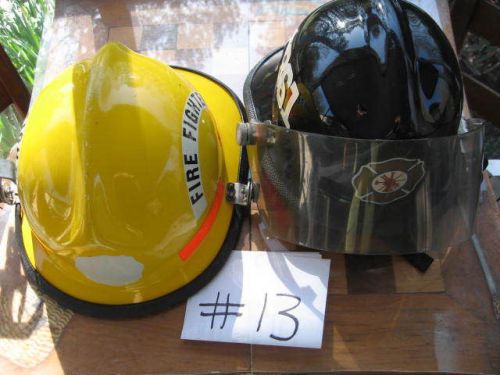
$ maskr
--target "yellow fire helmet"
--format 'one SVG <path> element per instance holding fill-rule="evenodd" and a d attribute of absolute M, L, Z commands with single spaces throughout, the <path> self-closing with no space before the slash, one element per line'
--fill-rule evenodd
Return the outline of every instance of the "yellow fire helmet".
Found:
<path fill-rule="evenodd" d="M 172 67 L 134 52 L 119 44 L 108 43 L 91 59 L 73 65 L 58 76 L 40 93 L 29 114 L 20 145 L 17 179 L 20 205 L 16 212 L 20 246 L 24 251 L 23 262 L 29 278 L 42 290 L 66 306 L 83 313 L 100 316 L 134 316 L 157 311 L 182 301 L 207 283 L 221 267 L 237 241 L 245 209 L 234 204 L 235 186 L 245 186 L 248 173 L 247 158 L 235 141 L 237 125 L 245 118 L 242 106 L 234 93 L 215 79 L 194 70 Z"/>

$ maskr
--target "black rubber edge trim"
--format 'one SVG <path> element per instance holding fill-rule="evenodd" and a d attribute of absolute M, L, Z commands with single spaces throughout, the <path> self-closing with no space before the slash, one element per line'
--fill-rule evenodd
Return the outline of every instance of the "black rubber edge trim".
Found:
<path fill-rule="evenodd" d="M 247 115 L 250 121 L 259 121 L 272 120 L 270 119 L 264 119 L 262 120 L 258 118 L 253 99 L 253 95 L 251 87 L 255 74 L 260 67 L 268 60 L 273 56 L 283 50 L 284 46 L 279 47 L 272 51 L 258 62 L 252 69 L 249 73 L 244 83 L 243 92 L 243 98 L 246 110 Z"/>
<path fill-rule="evenodd" d="M 19 246 L 21 262 L 26 273 L 27 279 L 41 291 L 51 297 L 62 306 L 84 315 L 102 318 L 136 318 L 154 314 L 175 306 L 182 302 L 209 283 L 214 276 L 221 270 L 238 241 L 240 236 L 243 220 L 249 211 L 248 207 L 235 205 L 226 237 L 219 252 L 212 262 L 203 272 L 190 282 L 182 287 L 162 297 L 139 303 L 131 304 L 111 305 L 88 302 L 74 297 L 58 289 L 46 280 L 31 264 L 27 256 L 22 237 L 21 218 L 21 209 L 19 203 L 15 209 L 15 234 L 17 245 Z M 206 74 L 187 68 L 173 67 L 198 74 L 218 84 L 230 94 L 237 104 L 243 120 L 247 122 L 247 117 L 242 103 L 233 91 L 220 81 Z M 247 152 L 243 147 L 240 159 L 238 178 L 243 183 L 247 182 L 249 172 Z"/>

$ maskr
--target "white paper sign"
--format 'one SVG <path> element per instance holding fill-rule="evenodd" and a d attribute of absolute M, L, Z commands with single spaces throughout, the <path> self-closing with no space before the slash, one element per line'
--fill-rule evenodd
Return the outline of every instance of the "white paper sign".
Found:
<path fill-rule="evenodd" d="M 492 175 L 493 176 L 500 176 L 500 160 L 498 159 L 489 159 L 488 161 L 488 165 L 487 169 Z"/>
<path fill-rule="evenodd" d="M 323 259 L 314 254 L 275 252 L 233 251 L 226 265 L 210 284 L 188 300 L 181 339 L 287 346 L 314 348 L 320 348 L 322 341 L 328 281 L 331 260 Z"/>

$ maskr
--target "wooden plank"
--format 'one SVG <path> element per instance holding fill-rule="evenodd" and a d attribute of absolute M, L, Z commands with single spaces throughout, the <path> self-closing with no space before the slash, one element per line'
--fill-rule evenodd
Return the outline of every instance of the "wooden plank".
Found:
<path fill-rule="evenodd" d="M 494 367 L 490 361 L 489 352 L 499 347 L 500 339 L 494 324 L 487 326 L 479 319 L 463 309 L 449 297 L 441 294 L 435 295 L 406 294 L 382 295 L 360 295 L 332 296 L 328 300 L 323 345 L 320 350 L 257 346 L 253 348 L 253 360 L 252 367 L 254 371 L 298 372 L 343 371 L 352 371 L 364 373 L 374 371 L 391 371 L 398 373 L 409 371 L 419 372 L 436 371 L 454 373 L 477 373 L 496 374 L 500 369 Z"/>
<path fill-rule="evenodd" d="M 348 287 L 346 271 L 345 258 L 344 254 L 338 254 L 334 253 L 329 256 L 331 260 L 330 280 L 329 281 L 328 294 L 341 294 L 343 295 L 348 294 Z M 328 297 L 331 298 L 336 298 L 334 297 Z"/>
<path fill-rule="evenodd" d="M 495 194 L 490 180 L 485 171 L 484 177 L 487 190 L 483 195 L 483 203 L 480 208 L 477 218 L 477 225 L 476 232 L 480 248 L 479 251 L 481 251 L 486 261 L 489 274 L 484 277 L 491 277 L 493 290 L 490 290 L 492 304 L 496 318 L 500 320 L 500 250 L 500 235 L 500 210 L 497 204 Z"/>
<path fill-rule="evenodd" d="M 251 248 L 250 233 L 250 218 L 248 214 L 243 220 L 240 236 L 235 248 L 237 250 L 250 250 Z"/>
<path fill-rule="evenodd" d="M 466 309 L 483 321 L 498 324 L 492 296 L 485 281 L 485 276 L 471 241 L 469 240 L 458 246 L 451 247 L 442 253 L 441 260 L 441 269 L 445 284 L 446 293 Z M 500 242 L 500 213 L 495 201 L 495 197 L 488 179 L 487 173 L 483 173 L 487 189 L 481 192 L 477 215 L 475 232 L 481 244 L 485 256 L 493 273 L 493 277 L 497 284 L 498 289 L 500 286 L 500 255 L 498 251 Z M 500 350 L 495 358 L 500 362 Z"/>
<path fill-rule="evenodd" d="M 0 113 L 4 111 L 11 103 L 12 105 L 12 101 L 10 97 L 1 83 L 0 81 Z"/>
<path fill-rule="evenodd" d="M 500 33 L 498 32 L 498 28 L 500 21 L 500 7 L 485 0 L 479 0 L 474 14 L 470 23 L 469 30 L 481 36 L 486 39 L 491 43 L 497 46 L 500 46 Z"/>
<path fill-rule="evenodd" d="M 395 256 L 392 260 L 395 281 L 396 293 L 422 293 L 443 292 L 445 291 L 444 284 L 441 272 L 440 259 L 435 259 L 429 268 L 424 273 L 418 270 L 402 257 Z"/>
<path fill-rule="evenodd" d="M 467 33 L 468 28 L 478 2 L 478 0 L 455 0 L 451 7 L 451 16 L 456 45 L 459 51 Z"/>
<path fill-rule="evenodd" d="M 23 118 L 26 117 L 28 111 L 30 99 L 30 93 L 10 60 L 3 47 L 0 44 L 0 84 L 2 84 L 5 92 L 7 92 L 12 102 Z"/>
<path fill-rule="evenodd" d="M 196 373 L 250 371 L 250 345 L 192 341 L 181 340 L 180 338 L 186 305 L 183 304 L 175 308 L 157 315 L 141 319 L 117 320 L 102 320 L 76 315 L 70 323 L 60 341 L 57 352 L 62 366 L 67 373 L 90 374 L 137 374 Z"/>
<path fill-rule="evenodd" d="M 394 293 L 396 289 L 394 273 L 393 269 L 392 256 L 378 255 L 350 255 L 345 255 L 346 265 L 347 285 L 349 294 L 374 293 Z"/>
<path fill-rule="evenodd" d="M 494 124 L 500 127 L 500 94 L 496 92 L 489 87 L 478 80 L 471 75 L 466 73 L 463 74 L 465 90 L 469 105 L 472 111 L 477 112 L 482 117 L 488 120 Z"/>

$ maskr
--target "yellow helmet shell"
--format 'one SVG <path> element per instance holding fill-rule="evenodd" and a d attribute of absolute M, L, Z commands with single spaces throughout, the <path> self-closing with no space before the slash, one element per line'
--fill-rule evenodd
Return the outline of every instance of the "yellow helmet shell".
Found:
<path fill-rule="evenodd" d="M 224 199 L 226 183 L 237 180 L 241 152 L 235 141 L 236 125 L 243 120 L 240 108 L 233 95 L 218 83 L 196 72 L 172 68 L 153 59 L 134 53 L 122 45 L 111 43 L 104 46 L 92 59 L 81 62 L 64 71 L 41 92 L 30 112 L 21 144 L 18 168 L 19 195 L 23 212 L 22 235 L 29 263 L 52 286 L 73 298 L 92 303 L 110 305 L 132 304 L 151 301 L 170 294 L 191 283 L 206 270 L 218 255 L 230 228 L 233 206 Z"/>

